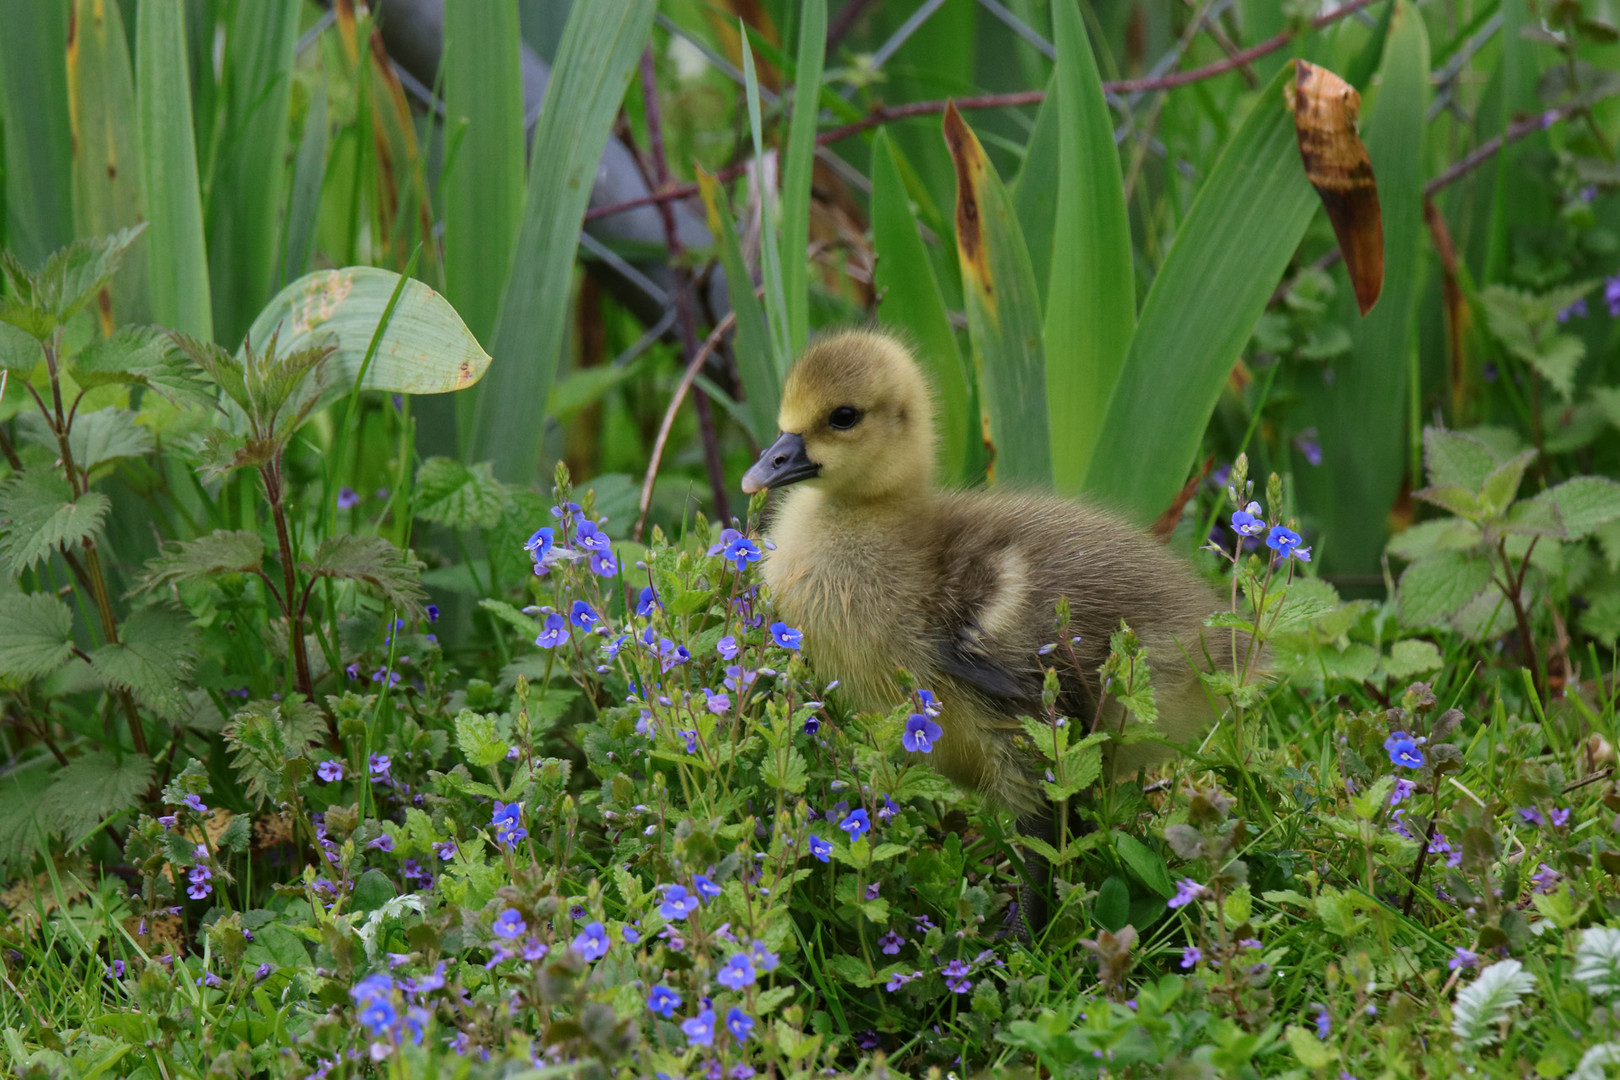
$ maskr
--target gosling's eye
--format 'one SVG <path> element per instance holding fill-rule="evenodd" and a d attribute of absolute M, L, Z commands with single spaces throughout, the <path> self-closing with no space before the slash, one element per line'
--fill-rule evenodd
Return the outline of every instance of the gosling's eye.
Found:
<path fill-rule="evenodd" d="M 829 416 L 828 422 L 831 427 L 838 430 L 847 430 L 854 427 L 862 418 L 862 412 L 853 406 L 842 406 L 833 410 Z"/>

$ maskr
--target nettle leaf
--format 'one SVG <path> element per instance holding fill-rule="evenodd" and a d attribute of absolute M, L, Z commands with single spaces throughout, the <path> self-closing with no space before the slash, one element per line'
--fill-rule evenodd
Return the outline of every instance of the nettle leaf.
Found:
<path fill-rule="evenodd" d="M 1508 535 L 1525 536 L 1546 536 L 1561 539 L 1569 539 L 1557 505 L 1543 497 L 1517 502 L 1509 509 L 1506 520 L 1494 527 L 1499 531 Z"/>
<path fill-rule="evenodd" d="M 1437 487 L 1458 486 L 1477 492 L 1500 463 L 1498 456 L 1487 443 L 1473 435 L 1434 427 L 1426 427 L 1423 432 L 1424 458 L 1426 470 L 1430 484 Z"/>
<path fill-rule="evenodd" d="M 321 543 L 311 560 L 300 564 L 303 573 L 314 578 L 335 578 L 355 581 L 382 599 L 389 606 L 407 613 L 419 614 L 428 596 L 419 583 L 422 563 L 384 538 L 375 536 L 364 537 L 345 534 L 329 538 Z"/>
<path fill-rule="evenodd" d="M 126 252 L 145 228 L 145 223 L 104 236 L 79 240 L 52 254 L 34 277 L 34 305 L 52 315 L 59 322 L 65 322 L 94 297 L 118 270 Z"/>
<path fill-rule="evenodd" d="M 1516 356 L 1532 366 L 1567 400 L 1573 391 L 1574 373 L 1585 352 L 1585 346 L 1581 339 L 1558 331 L 1557 315 L 1591 290 L 1595 283 L 1591 281 L 1535 295 L 1499 285 L 1492 285 L 1480 291 L 1479 300 L 1485 311 L 1487 324 L 1492 334 Z"/>
<path fill-rule="evenodd" d="M 172 402 L 189 401 L 210 406 L 217 396 L 213 386 L 197 377 L 195 368 L 187 362 L 167 330 L 153 326 L 124 326 L 107 337 L 90 343 L 66 365 L 76 383 L 85 388 L 121 383 L 147 387 Z"/>
<path fill-rule="evenodd" d="M 541 632 L 542 628 L 540 623 L 513 606 L 502 601 L 486 598 L 479 601 L 479 606 L 529 638 L 537 637 Z"/>
<path fill-rule="evenodd" d="M 1531 502 L 1545 502 L 1556 506 L 1568 540 L 1582 539 L 1608 523 L 1620 519 L 1620 484 L 1604 476 L 1582 476 L 1568 481 L 1544 492 Z"/>
<path fill-rule="evenodd" d="M 301 698 L 296 697 L 279 702 L 258 700 L 249 703 L 234 715 L 224 732 L 224 738 L 232 753 L 231 765 L 241 779 L 245 781 L 248 795 L 258 805 L 282 798 L 284 790 L 290 792 L 297 779 L 288 777 L 290 763 L 300 763 L 292 772 L 308 776 L 307 756 L 311 748 L 320 744 L 323 727 L 319 714 L 315 707 Z"/>
<path fill-rule="evenodd" d="M 500 482 L 494 477 L 492 463 L 483 462 L 468 466 L 454 459 L 435 457 L 424 462 L 417 474 L 417 489 L 413 508 L 417 517 L 455 529 L 490 528 L 499 523 L 505 511 L 506 499 Z"/>
<path fill-rule="evenodd" d="M 1483 534 L 1479 526 L 1461 518 L 1445 518 L 1419 523 L 1392 537 L 1386 549 L 1390 555 L 1409 561 L 1414 561 L 1436 550 L 1471 550 L 1481 542 Z"/>
<path fill-rule="evenodd" d="M 261 567 L 264 554 L 264 542 L 255 532 L 219 530 L 192 541 L 168 545 L 161 554 L 147 563 L 145 578 L 132 592 L 142 592 L 183 580 L 189 580 L 218 574 L 253 572 Z"/>
<path fill-rule="evenodd" d="M 1440 551 L 1412 563 L 1400 577 L 1398 595 L 1401 621 L 1408 626 L 1419 627 L 1434 625 L 1460 610 L 1491 584 L 1491 566 L 1486 560 L 1456 551 Z"/>
<path fill-rule="evenodd" d="M 59 669 L 72 655 L 72 612 L 62 600 L 50 594 L 6 595 L 0 603 L 0 676 L 25 681 L 47 676 Z"/>
<path fill-rule="evenodd" d="M 22 768 L 0 776 L 0 879 L 7 880 L 24 868 L 40 845 L 57 830 L 53 822 L 42 814 L 42 797 L 51 782 L 51 776 L 41 768 Z"/>
<path fill-rule="evenodd" d="M 30 469 L 14 476 L 0 486 L 0 562 L 14 575 L 19 575 L 61 546 L 77 544 L 99 532 L 110 504 L 106 496 L 98 492 L 87 492 L 75 501 L 65 478 L 39 469 Z"/>
<path fill-rule="evenodd" d="M 1467 519 L 1477 519 L 1486 516 L 1486 509 L 1479 496 L 1472 490 L 1456 485 L 1447 485 L 1438 487 L 1430 487 L 1414 491 L 1413 495 Z"/>
<path fill-rule="evenodd" d="M 1491 516 L 1500 516 L 1512 503 L 1520 485 L 1525 469 L 1539 454 L 1532 449 L 1520 453 L 1491 472 L 1481 488 L 1481 503 L 1486 513 Z"/>
<path fill-rule="evenodd" d="M 136 423 L 136 413 L 131 410 L 110 407 L 79 415 L 74 419 L 69 438 L 76 466 L 87 472 L 97 466 L 119 458 L 143 456 L 153 449 L 154 443 L 151 433 Z"/>
<path fill-rule="evenodd" d="M 44 360 L 44 354 L 39 341 L 23 330 L 7 322 L 0 321 L 0 369 L 25 378 Z"/>
<path fill-rule="evenodd" d="M 91 832 L 104 818 L 136 806 L 152 781 L 154 769 L 151 759 L 141 754 L 126 754 L 119 758 L 109 751 L 97 751 L 76 758 L 55 774 L 52 785 L 44 794 L 41 808 L 70 842 L 76 842 Z"/>
<path fill-rule="evenodd" d="M 499 734 L 495 716 L 479 714 L 469 709 L 462 709 L 455 719 L 455 731 L 457 746 L 471 765 L 488 768 L 505 759 L 509 746 Z"/>
<path fill-rule="evenodd" d="M 137 610 L 120 628 L 120 643 L 105 645 L 91 655 L 91 665 L 108 687 L 128 691 L 143 705 L 167 718 L 182 719 L 190 712 L 183 686 L 190 679 L 195 648 L 195 634 L 185 615 L 162 607 L 154 606 Z"/>
<path fill-rule="evenodd" d="M 1396 642 L 1391 649 L 1390 655 L 1384 662 L 1384 673 L 1389 677 L 1399 680 L 1407 680 L 1421 674 L 1442 668 L 1443 660 L 1439 648 L 1431 642 L 1418 639 L 1409 639 Z"/>

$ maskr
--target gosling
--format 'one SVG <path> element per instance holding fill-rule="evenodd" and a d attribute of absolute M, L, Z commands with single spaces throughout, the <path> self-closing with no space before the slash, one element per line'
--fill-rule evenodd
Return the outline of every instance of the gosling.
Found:
<path fill-rule="evenodd" d="M 1101 695 L 1096 670 L 1108 657 L 1110 636 L 1125 620 L 1147 649 L 1158 709 L 1157 733 L 1174 744 L 1192 741 L 1214 717 L 1195 667 L 1230 666 L 1230 645 L 1202 625 L 1218 602 L 1192 570 L 1127 522 L 1074 501 L 1031 493 L 942 490 L 935 485 L 935 432 L 932 395 L 917 362 L 899 341 L 878 332 L 845 332 L 817 342 L 798 359 L 787 378 L 779 414 L 780 435 L 742 479 L 744 492 L 786 488 L 767 533 L 776 547 L 766 555 L 762 573 L 780 617 L 804 632 L 804 654 L 820 677 L 839 681 L 842 700 L 857 710 L 888 710 L 904 698 L 896 673 L 904 668 L 943 703 L 931 763 L 949 778 L 1016 813 L 1021 833 L 1052 839 L 1052 809 L 1041 788 L 1047 766 L 1024 738 L 1018 716 L 1042 716 L 1043 645 L 1054 640 L 1054 611 L 1060 596 L 1068 599 L 1078 664 L 1060 664 L 1059 712 L 1089 724 Z M 1026 856 L 1026 883 L 1015 929 L 1026 941 L 1046 923 L 1044 860 Z M 1112 773 L 1124 776 L 1169 753 L 1157 742 L 1113 746 Z M 1123 717 L 1105 707 L 1104 718 L 1116 730 Z"/>

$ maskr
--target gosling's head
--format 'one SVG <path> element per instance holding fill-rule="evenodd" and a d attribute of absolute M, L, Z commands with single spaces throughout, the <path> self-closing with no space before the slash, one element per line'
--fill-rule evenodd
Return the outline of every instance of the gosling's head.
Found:
<path fill-rule="evenodd" d="M 838 499 L 857 501 L 879 500 L 926 491 L 932 481 L 935 455 L 932 400 L 927 383 L 909 351 L 896 339 L 876 332 L 846 332 L 817 341 L 798 359 L 788 374 L 779 412 L 780 436 L 743 478 L 742 488 L 747 493 L 806 481 Z"/>

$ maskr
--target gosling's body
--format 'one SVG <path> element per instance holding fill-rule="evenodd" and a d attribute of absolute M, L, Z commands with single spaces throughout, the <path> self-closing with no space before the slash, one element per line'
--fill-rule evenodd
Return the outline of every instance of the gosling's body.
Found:
<path fill-rule="evenodd" d="M 1090 721 L 1099 695 L 1096 671 L 1108 654 L 1110 635 L 1126 620 L 1146 645 L 1160 711 L 1159 733 L 1174 742 L 1190 741 L 1212 717 L 1195 669 L 1229 663 L 1226 635 L 1205 632 L 1202 621 L 1217 606 L 1212 592 L 1183 564 L 1135 528 L 1110 514 L 1065 499 L 1031 494 L 945 491 L 935 487 L 932 400 L 916 363 L 899 343 L 882 334 L 848 333 L 816 343 L 790 371 L 779 416 L 783 435 L 745 479 L 745 489 L 788 486 L 768 531 L 775 548 L 764 562 L 764 577 L 778 613 L 805 633 L 805 652 L 820 676 L 840 681 L 842 697 L 857 709 L 889 710 L 903 699 L 895 673 L 903 667 L 942 700 L 942 737 L 929 760 L 946 776 L 1015 810 L 1026 824 L 1045 817 L 1044 763 L 1022 743 L 1019 715 L 1039 715 L 1043 666 L 1056 666 L 1063 684 L 1059 706 L 1066 715 Z M 1068 661 L 1064 647 L 1044 658 L 1038 650 L 1057 639 L 1053 612 L 1060 596 L 1068 598 L 1078 666 Z M 1113 768 L 1125 772 L 1163 752 L 1157 743 L 1137 743 L 1118 753 Z"/>

